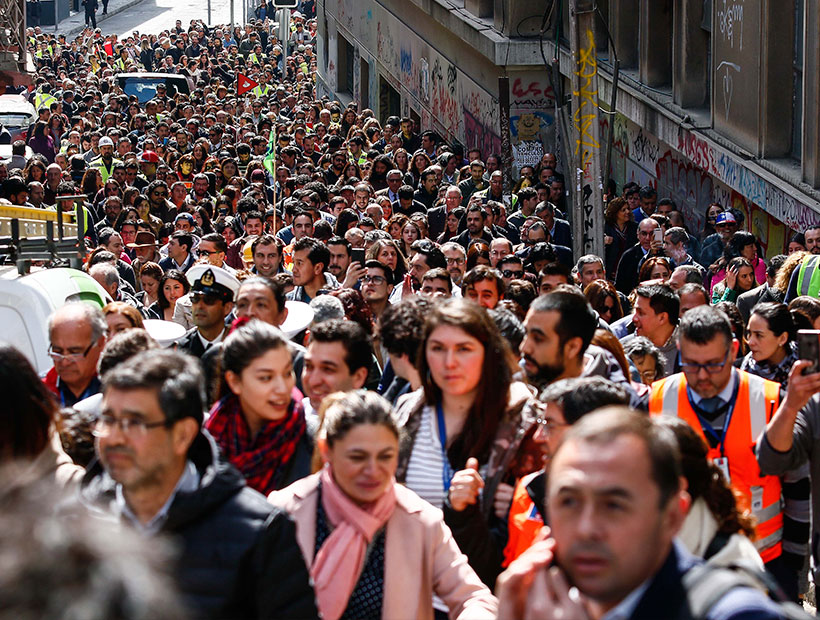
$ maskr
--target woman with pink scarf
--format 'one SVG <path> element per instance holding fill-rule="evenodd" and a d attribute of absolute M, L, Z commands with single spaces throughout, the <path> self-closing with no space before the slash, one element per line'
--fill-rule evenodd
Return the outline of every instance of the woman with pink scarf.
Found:
<path fill-rule="evenodd" d="M 388 402 L 373 392 L 357 391 L 328 397 L 319 447 L 325 466 L 321 471 L 269 495 L 269 501 L 287 510 L 297 523 L 297 538 L 314 582 L 318 606 L 324 620 L 385 618 L 430 619 L 434 617 L 432 601 L 434 593 L 448 606 L 450 618 L 495 618 L 498 602 L 468 564 L 443 521 L 441 512 L 395 481 L 399 447 L 399 432 Z"/>

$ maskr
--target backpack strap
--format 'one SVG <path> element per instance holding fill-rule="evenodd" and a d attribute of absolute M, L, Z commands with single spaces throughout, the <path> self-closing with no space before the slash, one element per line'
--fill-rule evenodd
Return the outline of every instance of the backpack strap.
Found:
<path fill-rule="evenodd" d="M 690 617 L 694 619 L 704 619 L 712 608 L 729 590 L 740 587 L 750 587 L 763 591 L 760 582 L 755 579 L 744 569 L 715 567 L 705 563 L 694 567 L 685 574 L 682 582 L 686 593 Z"/>
<path fill-rule="evenodd" d="M 809 617 L 801 606 L 784 598 L 782 590 L 771 575 L 754 567 L 740 563 L 718 568 L 705 563 L 694 567 L 683 576 L 682 584 L 686 592 L 688 608 L 678 613 L 677 620 L 706 620 L 709 612 L 730 590 L 740 587 L 754 588 L 764 594 L 780 608 L 783 618 L 790 620 L 804 620 Z"/>

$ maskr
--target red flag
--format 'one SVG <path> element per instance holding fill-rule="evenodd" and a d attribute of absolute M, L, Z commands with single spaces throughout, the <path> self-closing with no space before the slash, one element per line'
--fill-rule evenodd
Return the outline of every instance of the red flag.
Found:
<path fill-rule="evenodd" d="M 242 95 L 246 93 L 257 86 L 259 83 L 253 80 L 241 73 L 238 73 L 237 78 L 237 94 Z"/>
<path fill-rule="evenodd" d="M 112 43 L 110 41 L 106 41 L 103 46 L 103 47 L 105 51 L 108 56 L 113 56 L 114 52 Z"/>

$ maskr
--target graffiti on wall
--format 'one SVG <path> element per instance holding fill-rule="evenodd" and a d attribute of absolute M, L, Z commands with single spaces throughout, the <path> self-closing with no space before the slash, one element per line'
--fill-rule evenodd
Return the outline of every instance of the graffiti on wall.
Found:
<path fill-rule="evenodd" d="M 578 106 L 573 115 L 573 123 L 577 135 L 575 153 L 576 157 L 580 155 L 580 162 L 586 184 L 592 182 L 591 175 L 591 164 L 594 153 L 599 149 L 600 145 L 593 132 L 597 116 L 597 90 L 593 90 L 592 81 L 597 74 L 597 61 L 595 55 L 595 44 L 592 30 L 586 30 L 587 46 L 579 50 L 575 74 L 580 78 L 580 84 L 579 91 L 572 93 L 579 99 Z"/>
<path fill-rule="evenodd" d="M 523 165 L 537 165 L 544 153 L 555 147 L 555 120 L 553 115 L 555 103 L 554 89 L 546 80 L 543 72 L 521 74 L 510 81 L 510 133 L 516 174 Z"/>
<path fill-rule="evenodd" d="M 445 60 L 437 54 L 431 69 L 431 114 L 440 124 L 446 133 L 452 135 L 457 135 L 459 128 L 459 104 L 456 85 L 457 73 L 455 66 Z"/>

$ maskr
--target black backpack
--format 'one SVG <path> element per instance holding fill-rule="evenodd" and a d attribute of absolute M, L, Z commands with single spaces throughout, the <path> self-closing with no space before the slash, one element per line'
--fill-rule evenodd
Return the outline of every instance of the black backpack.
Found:
<path fill-rule="evenodd" d="M 686 610 L 679 614 L 678 620 L 704 620 L 711 609 L 729 590 L 739 587 L 749 587 L 761 591 L 779 606 L 783 618 L 790 620 L 806 620 L 811 617 L 796 603 L 787 600 L 775 580 L 767 573 L 748 566 L 737 564 L 726 567 L 718 567 L 705 563 L 694 567 L 685 574 L 682 581 L 686 593 L 688 605 Z"/>

